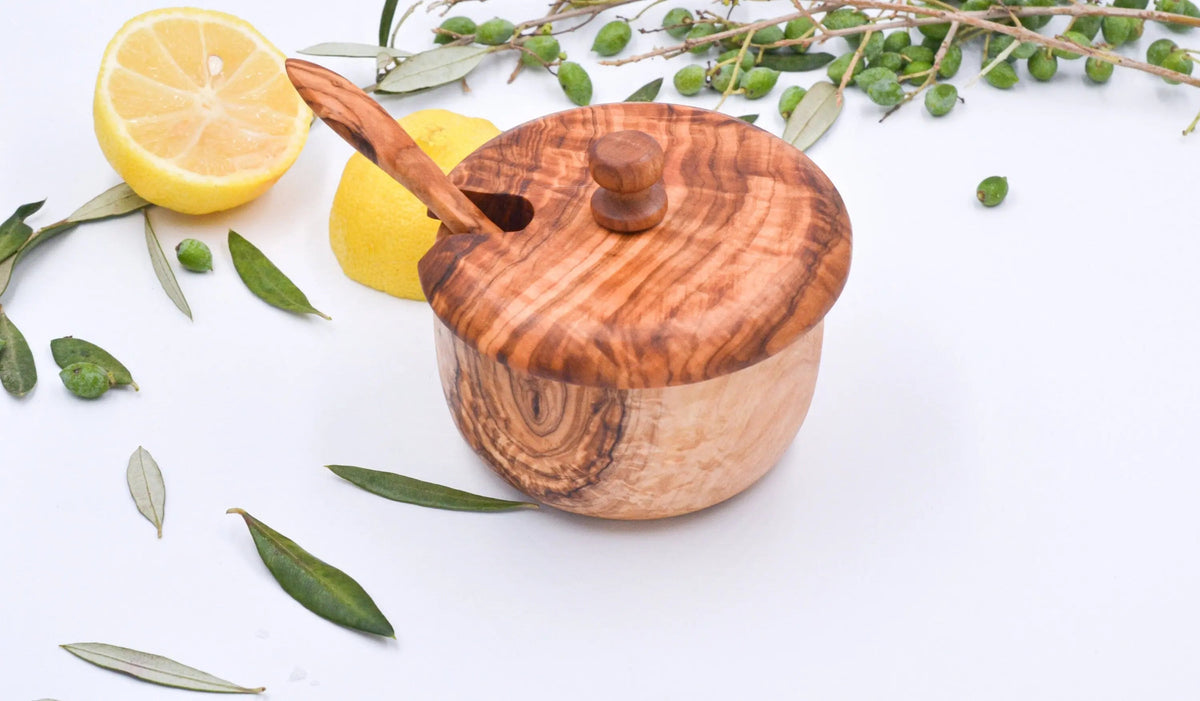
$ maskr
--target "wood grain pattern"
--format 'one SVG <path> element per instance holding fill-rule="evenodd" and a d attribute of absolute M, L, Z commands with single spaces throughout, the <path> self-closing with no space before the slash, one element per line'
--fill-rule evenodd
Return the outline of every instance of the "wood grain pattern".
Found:
<path fill-rule="evenodd" d="M 545 503 L 572 512 L 613 519 L 652 519 L 693 512 L 729 498 L 753 484 L 777 462 L 801 426 L 812 398 L 820 355 L 822 327 L 819 323 L 777 354 L 748 368 L 707 381 L 682 386 L 639 389 L 591 387 L 543 379 L 493 361 L 457 337 L 445 324 L 434 320 L 440 375 L 454 421 L 469 444 L 498 474 L 525 493 Z"/>
<path fill-rule="evenodd" d="M 650 135 L 634 130 L 624 130 L 607 134 L 593 140 L 588 150 L 589 171 L 599 188 L 595 190 L 590 201 L 594 220 L 604 228 L 621 233 L 642 232 L 659 224 L 665 216 L 668 204 L 665 187 L 662 182 L 664 155 L 660 145 Z"/>
<path fill-rule="evenodd" d="M 462 342 L 520 374 L 598 388 L 629 389 L 682 386 L 740 371 L 784 351 L 820 322 L 843 288 L 850 260 L 850 225 L 842 200 L 825 175 L 803 154 L 781 140 L 738 119 L 701 109 L 653 103 L 624 103 L 571 110 L 527 123 L 492 140 L 463 161 L 449 176 L 460 189 L 522 196 L 532 205 L 533 219 L 520 231 L 496 235 L 442 235 L 419 265 L 422 286 L 436 314 Z M 588 201 L 598 186 L 589 174 L 588 147 L 601 136 L 624 129 L 646 132 L 663 147 L 663 184 L 670 204 L 661 224 L 635 236 L 612 233 L 595 222 Z"/>
<path fill-rule="evenodd" d="M 336 73 L 311 62 L 289 58 L 284 64 L 289 78 L 300 96 L 320 118 L 357 150 L 409 190 L 437 216 L 450 232 L 459 234 L 478 233 L 501 234 L 501 230 L 449 181 L 434 162 L 387 112 L 381 105 L 352 83 Z"/>

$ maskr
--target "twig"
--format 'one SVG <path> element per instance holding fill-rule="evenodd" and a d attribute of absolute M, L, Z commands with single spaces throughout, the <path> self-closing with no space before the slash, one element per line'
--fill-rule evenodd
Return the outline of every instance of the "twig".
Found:
<path fill-rule="evenodd" d="M 731 93 L 736 89 L 741 68 L 741 64 L 752 39 L 752 33 L 747 32 L 738 53 L 734 59 L 730 81 L 713 111 L 719 111 L 724 102 Z"/>
<path fill-rule="evenodd" d="M 840 107 L 843 101 L 843 94 L 846 86 L 853 77 L 854 71 L 863 54 L 866 45 L 873 33 L 872 31 L 867 31 L 862 36 L 862 38 L 853 54 L 846 70 L 843 75 L 837 90 L 837 103 Z"/>
<path fill-rule="evenodd" d="M 998 65 L 1006 61 L 1009 56 L 1019 47 L 1020 42 L 1014 41 L 998 53 L 995 58 L 986 64 L 979 73 L 970 80 L 963 88 L 969 88 L 975 85 L 981 78 L 985 78 L 987 74 L 993 70 Z M 986 48 L 984 54 L 986 57 Z"/>

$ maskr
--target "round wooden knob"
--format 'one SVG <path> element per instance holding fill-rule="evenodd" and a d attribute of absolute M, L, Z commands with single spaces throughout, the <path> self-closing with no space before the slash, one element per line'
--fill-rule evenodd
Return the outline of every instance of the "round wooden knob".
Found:
<path fill-rule="evenodd" d="M 594 180 L 600 187 L 592 196 L 591 207 L 595 221 L 603 227 L 617 232 L 630 233 L 646 230 L 660 223 L 665 215 L 667 207 L 666 192 L 662 182 L 664 155 L 661 147 L 653 137 L 641 131 L 628 130 L 610 133 L 592 142 L 588 151 L 590 172 Z"/>

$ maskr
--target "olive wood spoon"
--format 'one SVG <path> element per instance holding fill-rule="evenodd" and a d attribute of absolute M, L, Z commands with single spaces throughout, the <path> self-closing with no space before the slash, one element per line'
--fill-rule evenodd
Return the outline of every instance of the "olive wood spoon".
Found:
<path fill-rule="evenodd" d="M 285 65 L 288 76 L 300 96 L 322 120 L 359 152 L 410 191 L 454 234 L 472 233 L 501 234 L 501 229 L 493 222 L 453 184 L 435 163 L 380 104 L 343 76 L 311 62 L 287 58 Z"/>

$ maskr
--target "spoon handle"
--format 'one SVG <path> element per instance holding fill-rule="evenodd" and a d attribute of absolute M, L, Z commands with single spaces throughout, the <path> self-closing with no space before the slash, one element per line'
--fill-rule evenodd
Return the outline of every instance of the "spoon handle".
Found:
<path fill-rule="evenodd" d="M 354 84 L 338 74 L 311 62 L 289 58 L 285 64 L 289 78 L 301 97 L 321 119 L 358 151 L 415 195 L 454 234 L 470 233 L 501 234 L 501 229 L 458 189 L 383 107 Z"/>

